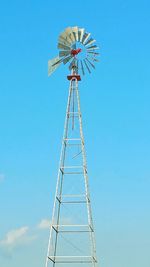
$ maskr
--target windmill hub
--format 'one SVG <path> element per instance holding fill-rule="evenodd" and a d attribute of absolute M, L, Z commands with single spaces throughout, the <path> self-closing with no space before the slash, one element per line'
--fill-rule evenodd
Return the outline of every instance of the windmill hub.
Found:
<path fill-rule="evenodd" d="M 80 48 L 76 49 L 71 50 L 71 55 L 75 56 L 81 52 L 83 50 Z"/>

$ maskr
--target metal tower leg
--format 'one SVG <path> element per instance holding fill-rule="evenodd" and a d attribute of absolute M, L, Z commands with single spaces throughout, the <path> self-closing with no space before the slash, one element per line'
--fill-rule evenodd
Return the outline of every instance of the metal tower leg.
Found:
<path fill-rule="evenodd" d="M 96 249 L 93 223 L 92 218 L 90 198 L 88 180 L 88 176 L 83 132 L 82 127 L 82 120 L 78 87 L 78 80 L 74 78 L 70 82 L 69 92 L 66 115 L 60 160 L 56 189 L 50 232 L 47 257 L 46 260 L 46 267 L 52 266 L 55 267 L 60 263 L 65 266 L 68 262 L 72 266 L 83 263 L 90 266 L 95 266 L 97 262 L 96 257 Z M 70 212 L 67 218 L 64 212 L 65 208 Z"/>

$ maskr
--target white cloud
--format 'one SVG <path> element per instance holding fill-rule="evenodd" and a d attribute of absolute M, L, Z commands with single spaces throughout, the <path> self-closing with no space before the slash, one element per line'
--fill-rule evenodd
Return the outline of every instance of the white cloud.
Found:
<path fill-rule="evenodd" d="M 37 228 L 42 229 L 49 229 L 51 224 L 50 220 L 46 219 L 42 219 L 38 225 L 37 224 Z"/>
<path fill-rule="evenodd" d="M 23 242 L 24 240 L 25 242 L 25 238 L 29 228 L 26 226 L 13 230 L 9 231 L 6 235 L 4 239 L 0 241 L 0 245 L 8 247 L 10 246 L 14 246 Z"/>
<path fill-rule="evenodd" d="M 23 248 L 32 242 L 38 237 L 37 234 L 29 231 L 30 230 L 28 226 L 23 226 L 25 227 L 21 227 L 17 229 L 15 229 L 10 231 L 6 234 L 4 239 L 0 240 L 0 253 L 2 257 L 6 258 L 11 260 L 12 259 L 14 250 L 15 250 L 22 247 Z"/>
<path fill-rule="evenodd" d="M 19 227 L 21 228 L 14 229 L 10 231 L 5 235 L 4 239 L 0 240 L 0 247 L 6 250 L 11 251 L 16 247 L 28 244 L 38 238 L 39 234 L 38 229 L 43 230 L 50 229 L 51 223 L 52 222 L 48 219 L 41 219 L 41 221 L 35 226 L 31 229 L 27 226 Z M 72 221 L 68 218 L 64 218 L 63 220 L 62 218 L 62 224 L 70 224 L 71 222 Z"/>
<path fill-rule="evenodd" d="M 17 242 L 27 233 L 28 229 L 28 227 L 26 226 L 24 227 L 23 227 L 13 230 L 9 231 L 6 235 L 5 239 L 4 239 L 1 241 L 0 242 L 1 244 L 6 245 L 12 245 Z"/>

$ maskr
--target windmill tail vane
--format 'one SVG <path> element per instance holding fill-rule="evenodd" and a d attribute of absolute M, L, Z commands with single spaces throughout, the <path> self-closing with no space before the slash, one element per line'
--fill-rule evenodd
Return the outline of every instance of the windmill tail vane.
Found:
<path fill-rule="evenodd" d="M 69 70 L 72 70 L 72 66 L 73 68 L 76 64 L 76 71 L 78 74 L 79 70 L 84 76 L 86 72 L 91 73 L 91 68 L 95 69 L 95 62 L 99 61 L 98 57 L 99 53 L 99 52 L 96 51 L 100 48 L 95 44 L 96 40 L 92 38 L 91 39 L 91 34 L 86 32 L 84 28 L 80 28 L 76 26 L 74 27 L 69 27 L 64 30 L 60 35 L 58 39 L 58 43 L 59 55 L 56 57 L 48 61 L 48 73 L 49 77 L 63 62 L 64 65 L 69 64 Z"/>

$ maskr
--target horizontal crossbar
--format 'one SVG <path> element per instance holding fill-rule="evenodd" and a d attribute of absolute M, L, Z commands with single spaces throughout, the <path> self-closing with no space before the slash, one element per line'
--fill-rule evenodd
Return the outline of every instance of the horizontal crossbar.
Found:
<path fill-rule="evenodd" d="M 86 205 L 87 201 L 85 200 L 64 200 L 66 201 L 59 199 L 61 198 L 56 197 L 56 199 L 57 199 L 59 203 L 64 204 L 84 204 L 85 203 Z"/>
<path fill-rule="evenodd" d="M 80 224 L 74 225 L 61 225 L 57 224 L 59 225 L 52 225 L 52 227 L 57 233 L 61 232 L 66 233 L 77 233 L 75 232 L 82 233 L 89 232 L 93 232 L 93 230 L 91 226 L 89 225 L 78 225 Z"/>
<path fill-rule="evenodd" d="M 89 256 L 48 256 L 48 260 L 49 259 L 54 263 L 91 263 L 95 262 L 96 264 L 97 260 L 93 257 Z"/>

